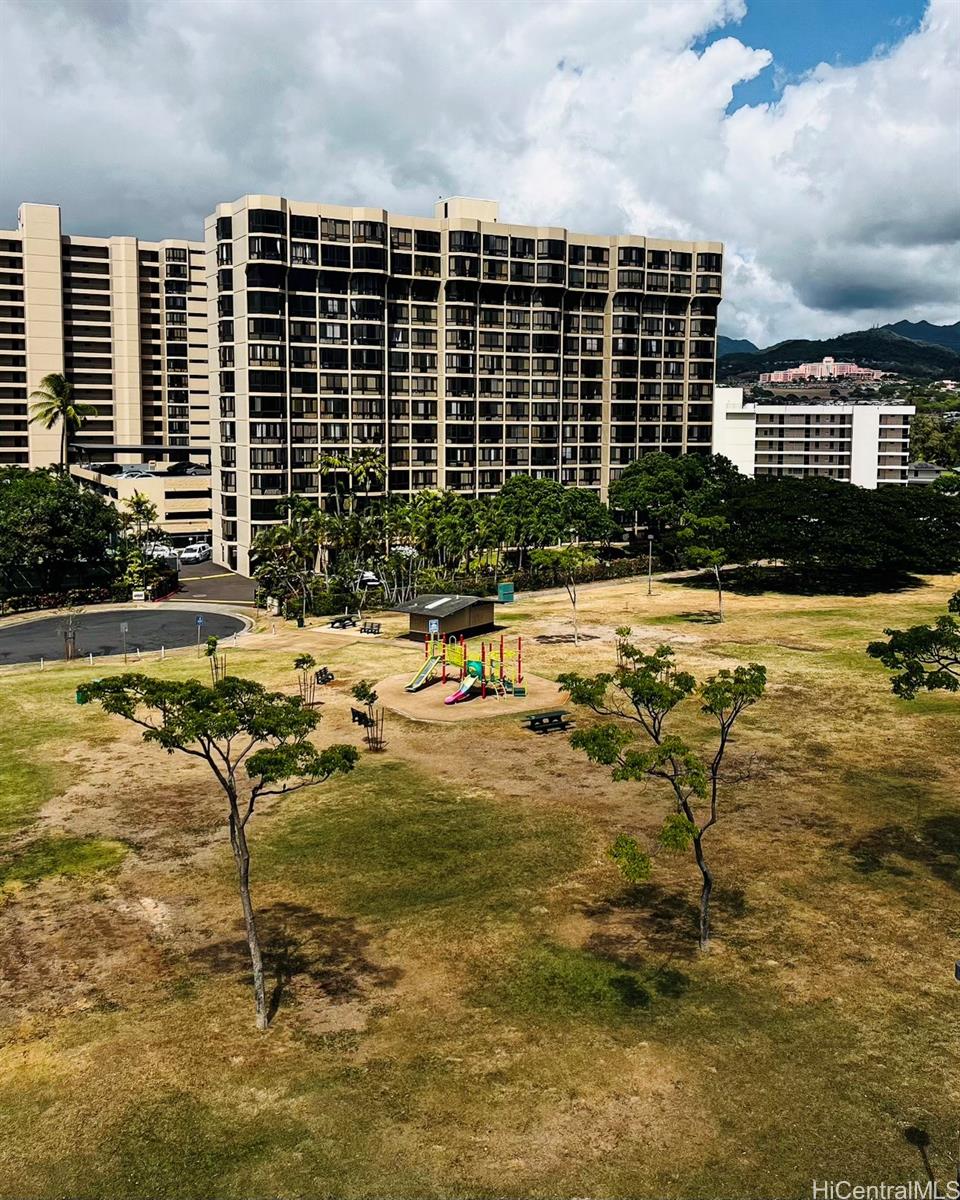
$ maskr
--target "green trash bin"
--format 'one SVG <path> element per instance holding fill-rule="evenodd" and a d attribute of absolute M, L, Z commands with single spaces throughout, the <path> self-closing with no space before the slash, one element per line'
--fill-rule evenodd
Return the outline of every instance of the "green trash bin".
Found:
<path fill-rule="evenodd" d="M 514 590 L 514 586 L 513 582 L 502 582 L 498 584 L 498 601 L 501 603 L 512 603 L 515 597 Z"/>

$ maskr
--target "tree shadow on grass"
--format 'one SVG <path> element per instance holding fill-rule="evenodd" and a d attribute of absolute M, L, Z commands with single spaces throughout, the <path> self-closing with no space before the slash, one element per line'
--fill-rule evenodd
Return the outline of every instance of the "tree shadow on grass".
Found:
<path fill-rule="evenodd" d="M 620 990 L 626 1004 L 631 1007 L 649 1007 L 654 994 L 666 998 L 676 999 L 682 996 L 690 985 L 690 976 L 671 965 L 672 955 L 656 966 L 637 951 L 634 939 L 627 933 L 597 932 L 586 941 L 584 949 L 622 969 L 626 973 L 611 980 L 611 985 Z M 639 973 L 642 983 L 636 978 Z"/>
<path fill-rule="evenodd" d="M 272 985 L 267 1004 L 271 1020 L 288 994 L 303 986 L 334 1004 L 363 999 L 371 989 L 391 987 L 397 983 L 402 974 L 398 968 L 380 966 L 367 955 L 372 936 L 357 927 L 355 919 L 330 916 L 299 905 L 281 902 L 264 909 L 257 917 L 267 985 Z M 249 948 L 243 934 L 236 938 L 208 944 L 192 952 L 190 960 L 218 974 L 227 974 L 250 982 Z"/>
<path fill-rule="evenodd" d="M 910 869 L 896 862 L 897 858 L 925 868 L 932 874 L 954 888 L 960 891 L 960 814 L 939 813 L 912 827 L 899 824 L 889 824 L 870 831 L 851 844 L 849 850 L 858 871 L 868 875 L 882 871 L 895 876 L 907 876 L 911 874 Z"/>
<path fill-rule="evenodd" d="M 720 620 L 718 612 L 711 610 L 698 610 L 678 613 L 678 617 L 690 623 L 707 624 L 719 624 Z"/>
<path fill-rule="evenodd" d="M 607 929 L 597 933 L 593 937 L 609 939 L 611 946 L 624 961 L 629 961 L 631 953 L 636 957 L 638 942 L 645 948 L 672 958 L 691 960 L 698 954 L 699 915 L 698 893 L 694 891 L 672 890 L 655 882 L 627 888 L 617 894 L 606 897 L 582 910 L 588 916 L 607 923 L 618 920 L 623 924 L 625 916 L 628 927 L 615 933 Z M 711 903 L 711 929 L 714 934 L 722 935 L 724 928 L 729 922 L 743 917 L 748 910 L 743 888 L 715 886 Z"/>
<path fill-rule="evenodd" d="M 921 578 L 906 572 L 860 572 L 848 570 L 833 572 L 807 573 L 776 566 L 746 566 L 721 572 L 724 590 L 735 594 L 754 595 L 769 592 L 797 595 L 833 595 L 866 596 L 878 593 L 902 593 L 930 586 Z M 712 573 L 664 577 L 666 582 L 697 590 L 716 591 L 716 580 Z"/>

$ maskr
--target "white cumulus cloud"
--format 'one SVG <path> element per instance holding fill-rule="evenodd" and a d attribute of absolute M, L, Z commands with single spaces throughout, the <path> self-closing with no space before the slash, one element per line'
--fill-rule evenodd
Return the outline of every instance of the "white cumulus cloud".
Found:
<path fill-rule="evenodd" d="M 460 0 L 296 0 L 15 0 L 7 5 L 0 77 L 2 94 L 0 224 L 11 224 L 23 199 L 62 203 L 66 229 L 79 233 L 199 236 L 203 218 L 217 203 L 250 191 L 426 212 L 440 193 L 497 197 L 504 218 L 600 232 L 624 231 L 722 240 L 728 245 L 723 330 L 764 344 L 787 336 L 818 336 L 897 319 L 957 320 L 960 270 L 960 123 L 958 117 L 960 3 L 932 0 L 919 30 L 858 66 L 817 66 L 772 102 L 728 110 L 735 86 L 772 67 L 771 48 L 746 46 L 736 32 L 749 0 L 489 0 L 479 5 Z"/>

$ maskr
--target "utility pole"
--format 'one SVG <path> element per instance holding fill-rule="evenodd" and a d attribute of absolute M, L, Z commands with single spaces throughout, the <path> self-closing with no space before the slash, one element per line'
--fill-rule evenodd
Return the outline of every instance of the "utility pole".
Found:
<path fill-rule="evenodd" d="M 652 533 L 648 533 L 648 588 L 647 592 L 648 596 L 652 596 L 652 557 L 653 535 Z"/>

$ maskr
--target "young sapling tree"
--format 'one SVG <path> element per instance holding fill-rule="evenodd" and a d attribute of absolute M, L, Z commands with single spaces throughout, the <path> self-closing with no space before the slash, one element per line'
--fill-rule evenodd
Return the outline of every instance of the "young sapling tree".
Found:
<path fill-rule="evenodd" d="M 611 768 L 614 780 L 644 782 L 654 780 L 666 785 L 672 795 L 673 807 L 665 818 L 657 839 L 660 849 L 679 853 L 691 849 L 701 878 L 699 909 L 699 946 L 706 951 L 710 937 L 710 903 L 715 879 L 705 857 L 704 836 L 719 820 L 724 761 L 735 725 L 742 713 L 762 698 L 766 685 L 766 669 L 756 662 L 721 670 L 699 685 L 691 673 L 675 669 L 673 648 L 663 644 L 649 655 L 620 637 L 618 651 L 620 663 L 613 672 L 584 677 L 576 672 L 559 676 L 559 684 L 569 692 L 572 701 L 613 720 L 574 732 L 570 741 L 593 761 Z M 701 700 L 700 710 L 716 727 L 716 741 L 711 753 L 703 754 L 665 727 L 679 705 L 695 695 Z M 640 882 L 650 874 L 652 860 L 635 839 L 621 834 L 610 853 L 630 882 Z"/>
<path fill-rule="evenodd" d="M 315 675 L 316 661 L 312 655 L 306 653 L 298 656 L 294 661 L 294 666 L 298 673 L 298 682 L 299 694 L 305 705 L 313 707 L 316 700 L 316 689 L 317 685 Z"/>
<path fill-rule="evenodd" d="M 250 889 L 250 855 L 246 831 L 259 800 L 289 794 L 352 770 L 359 756 L 355 748 L 341 743 L 319 750 L 308 739 L 320 720 L 319 714 L 306 707 L 300 697 L 269 691 L 255 681 L 234 677 L 219 678 L 210 688 L 196 680 L 176 681 L 154 679 L 143 674 L 125 673 L 86 685 L 87 698 L 100 701 L 104 709 L 143 728 L 143 741 L 159 745 L 169 753 L 179 752 L 205 762 L 226 798 L 230 841 L 238 876 L 239 888 L 252 969 L 257 1029 L 267 1029 L 268 1015 L 262 957 Z"/>
<path fill-rule="evenodd" d="M 579 645 L 577 580 L 579 572 L 584 568 L 596 562 L 596 556 L 588 545 L 571 544 L 560 548 L 546 548 L 532 551 L 530 558 L 532 564 L 555 572 L 561 579 L 569 597 L 573 613 L 574 637 L 574 644 Z"/>

